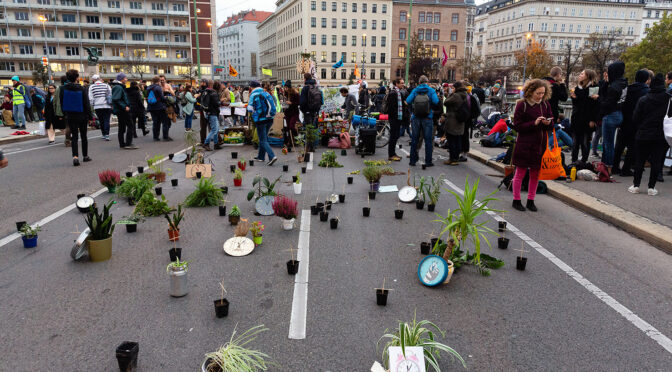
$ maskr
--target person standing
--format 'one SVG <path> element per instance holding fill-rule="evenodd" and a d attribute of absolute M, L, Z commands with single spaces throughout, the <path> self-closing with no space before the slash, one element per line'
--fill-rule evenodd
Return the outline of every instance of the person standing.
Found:
<path fill-rule="evenodd" d="M 301 90 L 300 99 L 300 110 L 303 114 L 304 118 L 303 122 L 304 126 L 311 125 L 316 127 L 317 118 L 323 104 L 324 104 L 323 95 L 320 89 L 310 73 L 304 73 L 305 84 Z M 252 100 L 250 93 L 250 103 Z"/>
<path fill-rule="evenodd" d="M 512 160 L 515 167 L 515 172 L 512 182 L 513 200 L 512 207 L 522 212 L 528 209 L 533 212 L 537 211 L 534 201 L 538 184 L 542 158 L 548 143 L 548 132 L 553 129 L 554 120 L 551 107 L 548 101 L 552 95 L 550 85 L 546 80 L 534 79 L 528 81 L 523 89 L 524 95 L 516 104 L 514 114 L 513 127 L 518 133 L 514 147 Z M 522 206 L 521 197 L 522 182 L 529 169 L 529 178 L 528 197 L 526 207 Z"/>
<path fill-rule="evenodd" d="M 152 84 L 148 88 L 148 94 L 147 98 L 148 106 L 147 108 L 151 115 L 153 127 L 153 137 L 154 141 L 160 141 L 161 130 L 163 130 L 163 137 L 164 141 L 173 141 L 169 136 L 170 120 L 166 113 L 166 104 L 162 88 L 160 84 L 160 76 L 155 76 L 152 80 Z"/>
<path fill-rule="evenodd" d="M 126 91 L 125 85 L 128 81 L 127 76 L 123 73 L 119 73 L 116 78 L 112 83 L 112 108 L 114 113 L 118 119 L 118 140 L 121 149 L 137 149 L 138 147 L 133 144 L 133 140 L 135 132 L 135 128 L 131 116 L 131 106 Z"/>
<path fill-rule="evenodd" d="M 45 128 L 46 128 L 49 140 L 49 144 L 55 144 L 55 129 L 59 129 L 61 130 L 65 129 L 65 122 L 63 118 L 56 115 L 55 113 L 54 102 L 56 95 L 56 87 L 54 84 L 50 84 L 47 89 L 47 96 L 45 99 L 44 115 L 45 121 Z"/>
<path fill-rule="evenodd" d="M 663 121 L 666 116 L 670 116 L 672 112 L 672 94 L 666 92 L 665 79 L 663 74 L 659 73 L 652 79 L 649 93 L 638 101 L 633 114 L 633 121 L 639 123 L 635 139 L 636 139 L 635 149 L 636 149 L 634 178 L 633 185 L 627 190 L 632 193 L 640 193 L 639 189 L 645 164 L 647 160 L 651 162 L 647 195 L 654 196 L 659 193 L 655 188 L 659 173 L 662 169 L 661 162 L 664 158 L 667 145 L 663 129 Z"/>
<path fill-rule="evenodd" d="M 130 87 L 126 89 L 126 93 L 130 104 L 130 109 L 131 121 L 133 128 L 141 129 L 144 137 L 150 132 L 146 129 L 145 122 L 145 115 L 144 96 L 142 92 L 138 83 L 134 81 L 130 83 Z M 137 137 L 134 130 L 134 138 L 138 138 Z"/>
<path fill-rule="evenodd" d="M 92 160 L 88 155 L 88 143 L 86 134 L 88 121 L 92 118 L 92 111 L 88 96 L 85 91 L 84 87 L 77 82 L 79 75 L 77 70 L 71 69 L 66 72 L 67 83 L 62 88 L 59 92 L 61 96 L 57 97 L 60 102 L 60 106 L 65 117 L 66 124 L 70 127 L 71 133 L 73 164 L 75 166 L 79 166 L 78 137 L 81 137 L 82 147 L 83 162 L 88 162 Z"/>
<path fill-rule="evenodd" d="M 287 147 L 288 151 L 292 151 L 295 139 L 298 134 L 297 125 L 299 122 L 299 105 L 300 97 L 298 91 L 292 87 L 290 82 L 286 82 L 284 97 L 286 97 L 286 101 L 287 109 L 284 111 L 287 127 L 283 129 L 285 134 L 284 139 L 284 143 Z"/>
<path fill-rule="evenodd" d="M 44 112 L 45 100 L 45 99 L 36 89 L 32 89 L 30 90 L 31 94 L 31 98 L 39 121 L 43 121 L 45 120 L 43 112 Z"/>
<path fill-rule="evenodd" d="M 200 143 L 204 145 L 209 129 L 209 124 L 207 114 L 204 109 L 200 101 L 205 98 L 205 93 L 208 87 L 207 79 L 203 79 L 200 83 L 197 93 L 200 97 L 198 102 L 196 104 L 196 108 L 199 112 L 199 120 L 200 128 L 199 132 L 200 138 Z"/>
<path fill-rule="evenodd" d="M 253 89 L 249 99 L 250 102 L 247 108 L 252 114 L 252 119 L 255 125 L 259 141 L 259 149 L 257 157 L 254 160 L 261 162 L 265 161 L 266 154 L 268 154 L 269 162 L 266 164 L 271 167 L 277 160 L 268 142 L 268 132 L 273 123 L 273 120 L 276 112 L 275 103 L 272 96 L 261 88 L 260 82 L 256 81 L 252 81 L 249 87 Z"/>
<path fill-rule="evenodd" d="M 419 159 L 417 148 L 419 139 L 419 132 L 422 131 L 425 143 L 425 166 L 430 167 L 434 165 L 432 161 L 433 141 L 432 142 L 433 130 L 433 114 L 432 105 L 437 105 L 439 101 L 436 91 L 428 86 L 429 79 L 423 75 L 419 79 L 419 84 L 409 95 L 406 100 L 407 104 L 412 107 L 412 113 L 411 117 L 412 133 L 410 163 L 414 167 Z"/>
<path fill-rule="evenodd" d="M 368 84 L 364 81 L 362 81 L 359 86 L 358 105 L 356 112 L 360 115 L 367 113 L 370 105 L 370 94 L 367 88 Z"/>
<path fill-rule="evenodd" d="M 633 175 L 632 168 L 635 150 L 635 137 L 639 123 L 632 120 L 633 113 L 636 105 L 640 99 L 648 93 L 649 89 L 648 85 L 651 81 L 649 73 L 647 69 L 641 69 L 635 73 L 635 83 L 629 85 L 627 88 L 626 96 L 622 106 L 623 122 L 618 130 L 618 134 L 615 145 L 613 173 L 625 177 Z M 622 169 L 620 165 L 623 153 L 627 149 Z"/>
<path fill-rule="evenodd" d="M 465 124 L 467 117 L 459 117 L 465 114 L 458 111 L 463 111 L 463 105 L 467 103 L 469 96 L 463 82 L 456 81 L 453 86 L 455 90 L 447 99 L 444 104 L 446 109 L 445 132 L 450 155 L 449 160 L 444 161 L 444 164 L 454 166 L 459 164 L 462 145 L 462 138 L 466 128 Z M 468 112 L 469 118 L 472 113 Z"/>
<path fill-rule="evenodd" d="M 12 95 L 13 111 L 13 115 L 15 123 L 16 123 L 13 129 L 26 129 L 26 116 L 25 118 L 26 103 L 25 99 L 27 91 L 26 87 L 20 81 L 19 76 L 13 76 L 11 79 L 13 84 Z"/>
<path fill-rule="evenodd" d="M 396 154 L 396 149 L 402 126 L 407 125 L 409 119 L 407 110 L 405 110 L 405 98 L 402 92 L 404 88 L 404 79 L 398 78 L 392 81 L 392 86 L 389 93 L 386 97 L 387 101 L 386 103 L 390 126 L 390 137 L 388 147 L 388 160 L 393 161 L 401 161 L 401 157 Z"/>
<path fill-rule="evenodd" d="M 342 104 L 341 109 L 345 110 L 345 117 L 348 121 L 352 121 L 353 115 L 357 107 L 357 98 L 353 93 L 349 93 L 348 87 L 341 87 L 340 92 L 341 96 L 345 98 L 343 105 Z"/>
<path fill-rule="evenodd" d="M 92 104 L 97 117 L 100 122 L 102 138 L 107 141 L 110 141 L 109 133 L 110 131 L 110 120 L 112 112 L 111 102 L 112 104 L 112 91 L 110 86 L 102 80 L 103 79 L 97 74 L 92 77 L 94 84 L 89 87 L 88 92 L 88 99 Z"/>
<path fill-rule="evenodd" d="M 60 96 L 60 92 L 63 88 L 67 82 L 67 78 L 66 75 L 62 75 L 60 79 L 61 84 L 56 90 L 55 97 L 53 101 L 54 113 L 56 117 L 63 121 L 63 125 L 65 126 L 64 135 L 64 143 L 65 147 L 71 147 L 71 133 L 70 128 L 65 121 L 65 116 L 62 110 Z"/>
<path fill-rule="evenodd" d="M 612 173 L 612 167 L 614 164 L 614 143 L 616 130 L 623 123 L 623 115 L 621 109 L 621 105 L 624 98 L 623 93 L 627 86 L 627 81 L 624 77 L 625 65 L 622 61 L 616 61 L 608 66 L 606 84 L 605 89 L 600 92 L 600 117 L 602 117 L 602 132 L 603 148 L 602 161 L 607 167 L 610 176 Z"/>
<path fill-rule="evenodd" d="M 472 89 L 472 93 L 479 99 L 479 104 L 482 105 L 485 103 L 485 98 L 486 96 L 484 88 L 484 82 L 481 81 L 477 83 L 477 86 Z"/>
<path fill-rule="evenodd" d="M 214 149 L 220 149 L 221 147 L 218 143 L 219 126 L 220 98 L 219 91 L 221 87 L 219 82 L 214 82 L 208 79 L 207 84 L 207 88 L 203 94 L 202 103 L 201 103 L 204 108 L 204 114 L 207 115 L 207 119 L 209 124 L 209 132 L 203 144 L 204 151 L 212 151 L 209 145 L 210 142 L 213 142 Z"/>
<path fill-rule="evenodd" d="M 553 66 L 550 71 L 550 76 L 543 79 L 548 81 L 551 86 L 551 96 L 548 102 L 550 103 L 553 115 L 554 120 L 555 120 L 554 124 L 559 122 L 559 101 L 565 102 L 568 98 L 567 88 L 564 82 L 563 77 L 563 72 L 561 68 L 557 66 Z"/>
<path fill-rule="evenodd" d="M 200 95 L 199 94 L 193 95 L 192 88 L 191 84 L 185 84 L 184 89 L 183 96 L 186 103 L 182 108 L 185 119 L 185 131 L 192 131 L 192 125 L 194 113 L 194 106 L 197 100 Z"/>
<path fill-rule="evenodd" d="M 586 69 L 579 74 L 576 88 L 571 92 L 572 104 L 572 114 L 571 119 L 573 139 L 573 145 L 571 159 L 572 165 L 578 162 L 579 149 L 581 152 L 581 163 L 587 163 L 590 153 L 590 139 L 593 131 L 595 131 L 598 118 L 597 94 L 590 95 L 590 88 L 596 86 L 596 81 L 597 75 L 594 70 Z"/>

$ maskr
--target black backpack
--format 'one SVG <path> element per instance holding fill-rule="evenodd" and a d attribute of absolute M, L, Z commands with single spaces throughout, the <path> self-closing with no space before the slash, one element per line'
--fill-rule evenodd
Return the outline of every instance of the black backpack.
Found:
<path fill-rule="evenodd" d="M 387 92 L 384 97 L 381 106 L 381 113 L 384 114 L 388 114 L 389 109 L 388 104 L 388 99 L 390 94 L 392 90 L 391 90 Z"/>
<path fill-rule="evenodd" d="M 416 117 L 420 118 L 424 118 L 428 117 L 431 111 L 431 104 L 429 95 L 426 93 L 419 93 L 415 98 L 413 102 L 413 112 Z"/>
<path fill-rule="evenodd" d="M 307 97 L 307 104 L 308 112 L 319 112 L 321 108 L 322 104 L 322 92 L 317 85 L 309 85 Z"/>
<path fill-rule="evenodd" d="M 481 110 L 479 100 L 478 98 L 471 94 L 468 95 L 468 96 L 470 104 L 471 118 L 473 120 L 478 118 L 481 114 Z"/>

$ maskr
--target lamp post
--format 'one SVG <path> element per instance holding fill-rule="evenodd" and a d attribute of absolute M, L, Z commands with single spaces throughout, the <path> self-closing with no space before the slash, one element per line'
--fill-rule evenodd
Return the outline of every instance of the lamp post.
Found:
<path fill-rule="evenodd" d="M 365 78 L 364 70 L 365 68 L 365 64 L 366 58 L 365 58 L 366 38 L 366 33 L 363 33 L 362 36 L 362 71 L 360 75 L 362 80 L 366 79 Z"/>
<path fill-rule="evenodd" d="M 406 54 L 405 78 L 405 83 L 409 85 L 409 72 L 410 54 L 411 32 L 412 16 L 412 12 L 413 0 L 410 0 L 408 19 L 407 39 Z"/>
<path fill-rule="evenodd" d="M 196 4 L 196 0 L 194 0 L 193 3 L 194 13 L 195 25 L 194 25 L 196 40 L 196 46 L 197 52 L 196 50 L 197 66 L 197 74 L 200 81 L 201 78 L 201 73 L 200 52 L 199 37 L 198 16 L 199 12 L 200 14 L 200 9 L 197 9 Z"/>
<path fill-rule="evenodd" d="M 530 41 L 532 37 L 532 35 L 531 33 L 527 33 L 526 36 L 526 44 L 524 54 L 524 60 L 523 79 L 523 86 L 524 86 L 526 78 L 527 57 L 528 53 L 528 49 Z"/>
<path fill-rule="evenodd" d="M 48 49 L 47 41 L 46 28 L 45 24 L 47 20 L 48 19 L 44 16 L 40 15 L 38 18 L 41 23 L 42 23 L 44 42 L 44 52 L 47 59 L 47 61 L 46 65 L 49 78 L 48 84 L 52 84 L 53 83 L 53 79 L 50 66 L 48 60 L 48 54 L 49 56 Z"/>
<path fill-rule="evenodd" d="M 214 58 L 213 40 L 212 31 L 212 24 L 211 22 L 207 22 L 207 27 L 208 25 L 210 35 L 211 53 L 211 80 L 215 81 L 214 80 L 214 67 L 215 69 Z"/>

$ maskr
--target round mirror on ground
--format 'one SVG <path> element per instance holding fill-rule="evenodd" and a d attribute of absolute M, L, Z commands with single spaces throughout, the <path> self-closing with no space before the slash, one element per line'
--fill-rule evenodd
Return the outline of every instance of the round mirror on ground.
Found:
<path fill-rule="evenodd" d="M 177 163 L 181 163 L 186 161 L 187 157 L 188 156 L 184 153 L 179 153 L 181 154 L 175 154 L 173 157 L 172 162 Z"/>
<path fill-rule="evenodd" d="M 255 208 L 256 210 L 260 215 L 267 216 L 273 215 L 274 213 L 272 206 L 273 200 L 274 200 L 274 196 L 264 196 L 260 198 L 255 202 Z"/>
<path fill-rule="evenodd" d="M 71 250 L 70 255 L 73 260 L 78 261 L 83 260 L 87 255 L 87 247 L 86 242 L 88 239 L 90 234 L 90 230 L 91 229 L 87 228 L 79 235 L 74 244 Z"/>
<path fill-rule="evenodd" d="M 432 287 L 440 284 L 444 282 L 448 274 L 449 270 L 448 264 L 443 258 L 436 255 L 430 255 L 426 257 L 419 263 L 417 275 L 422 284 Z"/>
<path fill-rule="evenodd" d="M 409 203 L 415 200 L 417 196 L 417 191 L 414 187 L 410 186 L 405 186 L 400 189 L 398 193 L 398 197 L 400 201 L 405 203 Z"/>
<path fill-rule="evenodd" d="M 95 201 L 92 197 L 88 196 L 83 196 L 77 200 L 76 205 L 78 209 L 81 213 L 85 213 L 89 211 L 89 207 L 93 205 Z"/>
<path fill-rule="evenodd" d="M 245 256 L 251 253 L 254 249 L 254 243 L 251 239 L 244 237 L 234 237 L 227 240 L 223 245 L 223 249 L 225 253 L 231 256 L 238 257 Z"/>

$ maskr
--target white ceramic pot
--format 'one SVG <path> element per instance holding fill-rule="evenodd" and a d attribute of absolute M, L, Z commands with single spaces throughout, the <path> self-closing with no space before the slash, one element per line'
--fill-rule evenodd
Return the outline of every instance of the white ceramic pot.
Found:
<path fill-rule="evenodd" d="M 291 219 L 282 219 L 282 226 L 283 230 L 292 230 L 294 226 L 295 219 L 293 218 Z"/>
<path fill-rule="evenodd" d="M 297 195 L 301 194 L 302 186 L 302 184 L 300 183 L 293 183 L 294 191 L 295 194 Z"/>
<path fill-rule="evenodd" d="M 446 260 L 446 261 L 448 265 L 448 273 L 444 282 L 442 283 L 444 284 L 448 284 L 454 272 L 454 265 L 452 261 L 448 260 Z"/>

